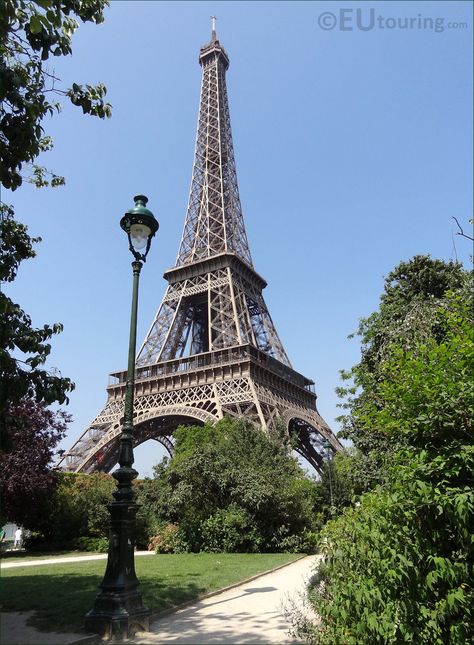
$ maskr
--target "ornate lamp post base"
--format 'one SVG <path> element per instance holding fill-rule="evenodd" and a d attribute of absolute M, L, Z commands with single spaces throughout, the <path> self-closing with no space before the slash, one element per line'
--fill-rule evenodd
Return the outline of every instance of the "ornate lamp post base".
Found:
<path fill-rule="evenodd" d="M 138 506 L 129 498 L 133 494 L 130 484 L 137 472 L 130 468 L 121 468 L 112 474 L 118 481 L 118 489 L 114 494 L 117 500 L 108 505 L 111 521 L 107 568 L 92 610 L 85 616 L 85 625 L 88 631 L 97 633 L 105 640 L 122 640 L 131 636 L 137 631 L 148 631 L 150 611 L 144 606 L 141 595 L 138 589 L 139 585 L 134 566 L 134 537 L 135 517 Z"/>
<path fill-rule="evenodd" d="M 95 604 L 104 604 L 103 612 L 97 606 L 87 614 L 85 619 L 86 629 L 91 632 L 98 634 L 104 640 L 121 641 L 131 637 L 138 631 L 149 631 L 149 610 L 142 605 L 141 608 L 134 605 L 141 605 L 141 596 L 140 594 L 131 592 L 131 594 L 100 594 L 102 601 Z"/>

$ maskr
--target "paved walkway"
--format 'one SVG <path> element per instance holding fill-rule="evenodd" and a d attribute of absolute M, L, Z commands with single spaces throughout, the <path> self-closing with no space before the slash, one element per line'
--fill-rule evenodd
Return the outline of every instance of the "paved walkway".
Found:
<path fill-rule="evenodd" d="M 26 612 L 2 612 L 0 622 L 0 641 L 2 645 L 61 645 L 72 644 L 80 639 L 84 639 L 84 634 L 72 633 L 44 632 L 40 632 L 33 627 L 27 624 L 30 617 L 34 615 L 34 611 Z"/>
<path fill-rule="evenodd" d="M 63 557 L 59 556 L 49 558 L 25 560 L 20 558 L 14 561 L 2 561 L 0 564 L 0 569 L 4 570 L 12 568 L 23 567 L 47 565 L 54 564 L 76 562 L 98 560 L 106 560 L 108 556 L 106 554 L 95 554 L 80 556 L 67 556 Z M 136 551 L 135 556 L 155 555 L 155 551 Z"/>
<path fill-rule="evenodd" d="M 201 645 L 224 644 L 264 644 L 269 645 L 299 642 L 289 635 L 290 625 L 285 616 L 285 608 L 290 608 L 292 603 L 302 606 L 301 596 L 312 573 L 317 556 L 309 556 L 274 572 L 262 576 L 250 582 L 215 595 L 153 622 L 149 632 L 138 633 L 129 643 L 154 644 L 168 643 Z"/>

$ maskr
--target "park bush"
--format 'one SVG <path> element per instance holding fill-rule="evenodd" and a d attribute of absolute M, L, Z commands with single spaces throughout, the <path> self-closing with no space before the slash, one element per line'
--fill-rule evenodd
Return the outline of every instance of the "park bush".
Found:
<path fill-rule="evenodd" d="M 262 539 L 255 521 L 247 511 L 235 505 L 232 505 L 224 509 L 220 509 L 201 523 L 202 549 L 209 552 L 258 552 L 262 545 Z"/>
<path fill-rule="evenodd" d="M 162 522 L 157 526 L 156 533 L 149 539 L 148 550 L 153 550 L 157 553 L 178 553 L 186 550 L 178 525 Z"/>
<path fill-rule="evenodd" d="M 302 534 L 300 539 L 301 541 L 298 550 L 302 553 L 310 554 L 314 554 L 319 551 L 320 539 L 320 533 L 317 531 L 305 530 Z"/>
<path fill-rule="evenodd" d="M 107 540 L 109 532 L 109 513 L 106 505 L 112 500 L 112 493 L 115 488 L 115 481 L 111 476 L 104 473 L 80 474 L 64 472 L 60 472 L 56 475 L 58 480 L 56 488 L 49 501 L 44 513 L 36 524 L 32 539 L 26 544 L 37 549 L 60 550 L 77 548 L 78 540 L 82 538 L 93 540 Z M 95 542 L 99 545 L 103 548 L 103 543 Z M 91 550 L 101 550 L 92 547 Z"/>
<path fill-rule="evenodd" d="M 175 454 L 172 459 L 164 461 L 155 468 L 155 477 L 141 482 L 138 501 L 143 506 L 139 511 L 151 527 L 158 521 L 179 526 L 180 543 L 178 548 L 194 551 L 258 552 L 299 551 L 305 543 L 305 536 L 316 529 L 314 521 L 317 484 L 301 468 L 291 453 L 291 444 L 285 430 L 281 428 L 273 432 L 265 431 L 246 421 L 226 418 L 214 424 L 194 427 L 182 426 L 176 432 Z"/>
<path fill-rule="evenodd" d="M 358 367 L 359 383 L 364 389 L 350 401 L 351 421 L 359 452 L 365 447 L 372 456 L 366 463 L 378 484 L 360 496 L 359 504 L 345 509 L 340 517 L 330 521 L 323 530 L 321 543 L 324 559 L 312 582 L 309 600 L 320 620 L 313 624 L 296 612 L 297 632 L 309 643 L 316 645 L 463 645 L 474 641 L 474 597 L 473 584 L 474 554 L 472 534 L 474 523 L 474 445 L 472 427 L 474 412 L 474 346 L 470 280 L 467 275 L 461 289 L 441 293 L 435 302 L 430 301 L 429 324 L 424 303 L 416 302 L 416 309 L 422 320 L 410 326 L 409 337 L 392 335 L 384 344 L 378 342 L 378 363 Z M 412 267 L 404 262 L 399 280 L 406 281 Z M 384 446 L 389 446 L 390 462 L 375 453 Z M 360 476 L 362 460 L 358 460 L 354 471 Z M 436 282 L 430 272 L 430 286 Z M 373 346 L 368 342 L 371 360 Z M 397 449 L 390 448 L 391 440 Z"/>
<path fill-rule="evenodd" d="M 56 547 L 46 542 L 43 533 L 36 531 L 28 531 L 25 535 L 23 542 L 23 547 L 26 551 L 31 552 L 40 552 L 44 551 L 55 550 Z"/>
<path fill-rule="evenodd" d="M 96 537 L 81 537 L 76 540 L 73 543 L 76 549 L 82 551 L 89 551 L 93 552 L 106 553 L 108 550 L 108 546 L 109 542 L 107 538 L 103 537 L 98 538 Z"/>

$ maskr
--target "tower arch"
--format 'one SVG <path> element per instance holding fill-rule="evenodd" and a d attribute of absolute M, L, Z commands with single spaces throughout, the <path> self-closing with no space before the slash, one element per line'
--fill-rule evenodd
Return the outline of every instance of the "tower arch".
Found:
<path fill-rule="evenodd" d="M 207 422 L 213 423 L 217 420 L 215 416 L 204 410 L 183 406 L 175 406 L 167 408 L 156 408 L 134 415 L 134 448 L 150 439 L 154 439 L 163 445 L 172 457 L 174 449 L 173 433 L 179 425 L 202 425 Z M 119 441 L 121 432 L 121 420 L 117 419 L 102 436 L 99 442 L 88 450 L 85 460 L 77 464 L 75 471 L 91 473 L 96 471 L 109 472 L 116 464 L 118 460 Z"/>

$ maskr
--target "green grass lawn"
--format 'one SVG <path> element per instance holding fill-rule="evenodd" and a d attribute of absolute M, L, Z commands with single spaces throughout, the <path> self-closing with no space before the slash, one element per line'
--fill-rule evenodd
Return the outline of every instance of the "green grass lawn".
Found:
<path fill-rule="evenodd" d="M 105 570 L 105 561 L 87 562 L 21 567 L 2 571 L 2 582 L 0 590 L 2 611 L 35 611 L 30 624 L 43 631 L 84 631 L 83 624 L 84 615 L 92 607 L 97 589 Z M 145 603 L 152 611 L 159 611 L 199 597 L 209 592 L 222 588 L 283 564 L 288 563 L 300 557 L 296 554 L 219 554 L 202 553 L 198 554 L 177 554 L 137 557 L 135 561 L 137 575 L 141 583 L 141 589 Z"/>

